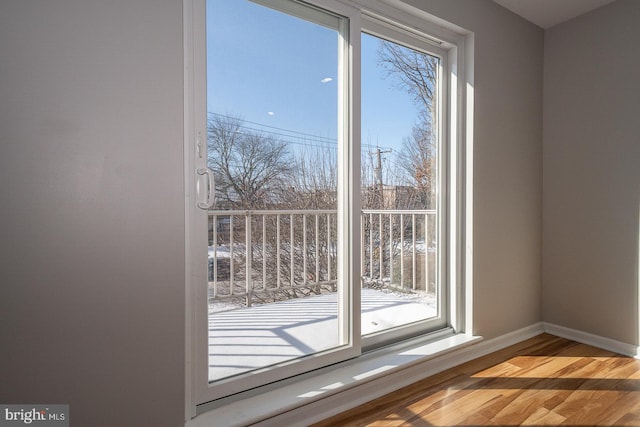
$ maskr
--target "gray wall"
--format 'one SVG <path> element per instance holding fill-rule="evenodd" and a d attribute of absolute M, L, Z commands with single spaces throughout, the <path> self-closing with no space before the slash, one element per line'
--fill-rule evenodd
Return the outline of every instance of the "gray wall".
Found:
<path fill-rule="evenodd" d="M 70 403 L 74 426 L 180 426 L 184 411 L 184 296 L 182 151 L 182 0 L 22 0 L 0 2 L 0 188 L 2 236 L 0 306 L 0 403 L 38 402 Z M 410 1 L 415 5 L 476 33 L 475 81 L 474 280 L 474 332 L 490 338 L 541 321 L 541 184 L 543 31 L 487 0 Z"/>
<path fill-rule="evenodd" d="M 548 30 L 545 37 L 544 144 L 544 264 L 543 272 L 544 320 L 550 322 L 632 344 L 638 344 L 638 271 L 640 184 L 640 57 L 637 50 L 640 37 L 640 2 L 633 0 L 619 0 L 610 5 Z"/>
<path fill-rule="evenodd" d="M 2 225 L 0 309 L 0 403 L 70 403 L 72 426 L 177 426 L 182 422 L 184 410 L 184 263 L 182 160 L 182 0 L 50 0 L 0 1 L 0 221 Z"/>

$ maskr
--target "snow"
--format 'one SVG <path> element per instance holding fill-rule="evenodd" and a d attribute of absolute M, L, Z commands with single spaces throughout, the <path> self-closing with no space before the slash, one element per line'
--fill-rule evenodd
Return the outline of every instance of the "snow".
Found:
<path fill-rule="evenodd" d="M 209 259 L 213 259 L 215 257 L 219 259 L 220 258 L 231 258 L 231 253 L 229 248 L 225 245 L 221 245 L 214 247 L 209 245 L 208 250 L 208 257 Z"/>
<path fill-rule="evenodd" d="M 332 348 L 338 345 L 337 295 L 333 293 L 220 312 L 210 312 L 209 321 L 209 380 L 212 381 Z M 361 298 L 363 334 L 368 334 L 404 324 L 433 317 L 437 314 L 434 297 L 421 294 L 411 294 L 382 290 L 362 289 Z"/>

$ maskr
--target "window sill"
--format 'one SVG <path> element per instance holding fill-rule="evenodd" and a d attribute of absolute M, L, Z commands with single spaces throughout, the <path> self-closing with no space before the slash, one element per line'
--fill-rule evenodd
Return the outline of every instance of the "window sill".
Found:
<path fill-rule="evenodd" d="M 449 368 L 465 361 L 457 357 L 441 357 L 480 341 L 481 337 L 462 334 L 450 334 L 443 337 L 426 341 L 424 337 L 411 340 L 371 352 L 360 357 L 296 377 L 263 387 L 244 398 L 236 396 L 207 404 L 198 409 L 199 415 L 186 423 L 186 427 L 210 427 L 216 425 L 234 426 L 258 423 L 276 417 L 274 425 L 284 425 L 280 416 L 288 412 L 287 425 L 305 425 L 316 422 Z M 388 380 L 392 374 L 393 381 Z"/>

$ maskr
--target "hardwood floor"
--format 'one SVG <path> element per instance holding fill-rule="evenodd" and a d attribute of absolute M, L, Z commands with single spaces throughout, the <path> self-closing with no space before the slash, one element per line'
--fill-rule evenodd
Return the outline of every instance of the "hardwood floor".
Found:
<path fill-rule="evenodd" d="M 335 426 L 488 426 L 492 425 L 517 426 L 565 425 L 570 426 L 640 426 L 640 361 L 635 359 L 549 335 L 544 334 L 451 369 L 314 425 L 314 427 Z"/>

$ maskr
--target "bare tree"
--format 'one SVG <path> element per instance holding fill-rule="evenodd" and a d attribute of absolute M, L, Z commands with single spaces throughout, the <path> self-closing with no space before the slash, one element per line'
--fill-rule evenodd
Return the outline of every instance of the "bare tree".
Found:
<path fill-rule="evenodd" d="M 300 209 L 337 209 L 337 150 L 328 148 L 318 148 L 301 151 L 296 157 L 296 173 L 292 180 L 286 203 L 288 207 Z"/>
<path fill-rule="evenodd" d="M 211 114 L 208 121 L 208 164 L 215 174 L 217 199 L 224 207 L 246 209 L 264 208 L 269 205 L 277 203 L 279 198 L 285 192 L 294 170 L 292 159 L 286 144 L 272 137 L 245 127 L 241 118 Z"/>
<path fill-rule="evenodd" d="M 408 208 L 414 208 L 420 206 L 424 208 L 433 208 L 435 204 L 435 186 L 437 167 L 437 141 L 434 129 L 434 123 L 436 115 L 438 66 L 439 58 L 390 42 L 382 41 L 378 52 L 379 62 L 386 70 L 388 76 L 397 78 L 397 85 L 411 96 L 419 112 L 419 117 L 409 136 L 404 139 L 401 150 L 397 157 L 400 168 L 405 172 L 405 178 L 409 184 L 415 187 L 415 195 L 406 201 L 413 206 L 404 206 Z"/>
<path fill-rule="evenodd" d="M 436 87 L 439 58 L 387 41 L 381 41 L 378 53 L 379 62 L 387 71 L 387 76 L 393 76 L 399 79 L 398 86 L 409 93 L 420 110 L 423 119 L 426 123 L 430 123 L 431 114 L 434 110 L 436 98 Z"/>
<path fill-rule="evenodd" d="M 411 135 L 403 140 L 402 148 L 397 157 L 398 164 L 405 174 L 405 177 L 409 177 L 409 183 L 414 189 L 413 194 L 406 200 L 407 206 L 402 206 L 405 208 L 421 208 L 431 209 L 435 207 L 435 185 L 437 166 L 436 162 L 437 156 L 437 144 L 430 132 L 426 132 L 422 127 L 414 126 Z"/>

